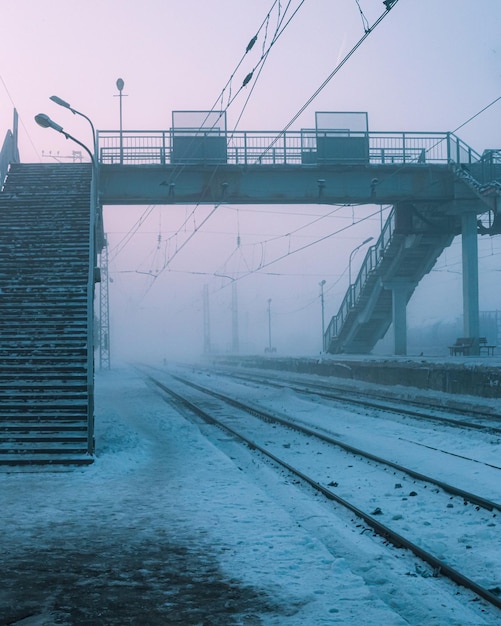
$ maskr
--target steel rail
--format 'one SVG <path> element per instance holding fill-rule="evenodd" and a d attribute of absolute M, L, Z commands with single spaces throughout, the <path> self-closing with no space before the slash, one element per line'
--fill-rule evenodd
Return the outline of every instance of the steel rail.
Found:
<path fill-rule="evenodd" d="M 328 399 L 343 401 L 349 404 L 373 408 L 412 417 L 445 423 L 452 426 L 461 426 L 477 430 L 481 430 L 501 434 L 501 428 L 493 426 L 428 414 L 416 409 L 407 408 L 389 403 L 367 399 L 371 395 L 364 394 L 362 399 L 353 398 L 353 395 L 361 395 L 354 391 L 328 391 L 321 385 L 317 387 L 312 383 L 312 388 L 298 387 L 296 383 L 273 381 L 248 374 L 235 374 L 223 371 L 223 375 L 234 378 L 261 383 L 274 387 L 285 388 L 307 395 L 316 395 Z M 501 419 L 501 416 L 472 410 L 467 412 L 480 418 L 489 419 Z M 452 413 L 463 414 L 468 411 L 455 408 L 448 411 Z M 416 406 L 425 406 L 415 402 L 406 400 L 406 403 Z M 440 407 L 434 410 L 444 411 Z M 371 397 L 377 398 L 376 394 Z"/>
<path fill-rule="evenodd" d="M 341 448 L 350 453 L 359 455 L 407 474 L 413 478 L 438 486 L 448 493 L 462 497 L 463 499 L 490 511 L 494 509 L 501 511 L 501 503 L 497 503 L 429 476 L 346 443 L 316 430 L 270 413 L 257 407 L 248 405 L 228 396 L 204 387 L 180 377 L 170 374 L 174 379 L 211 396 L 219 399 L 233 406 L 268 422 L 274 422 L 316 438 Z"/>
<path fill-rule="evenodd" d="M 356 515 L 372 528 L 374 532 L 397 548 L 406 548 L 419 558 L 430 565 L 437 576 L 441 574 L 460 586 L 470 590 L 487 601 L 494 606 L 501 609 L 501 599 L 488 590 L 422 548 L 380 522 L 370 515 L 339 496 L 316 481 L 248 438 L 212 416 L 200 407 L 151 376 L 146 374 L 148 380 L 208 423 L 219 427 L 246 444 L 252 450 L 256 450 L 302 480 L 327 498 L 338 503 Z"/>

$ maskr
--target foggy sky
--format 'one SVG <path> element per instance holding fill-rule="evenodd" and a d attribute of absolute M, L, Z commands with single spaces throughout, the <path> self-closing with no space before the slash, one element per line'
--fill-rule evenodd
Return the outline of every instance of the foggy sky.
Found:
<path fill-rule="evenodd" d="M 273 340 L 280 352 L 318 353 L 320 349 L 320 318 L 319 281 L 325 280 L 326 323 L 336 312 L 346 290 L 349 252 L 369 236 L 379 236 L 380 218 L 375 207 L 346 208 L 333 213 L 334 206 L 254 207 L 221 206 L 156 280 L 151 277 L 212 208 L 201 205 L 184 228 L 179 229 L 194 207 L 154 207 L 138 232 L 117 255 L 118 246 L 147 207 L 106 207 L 105 223 L 110 245 L 110 295 L 113 345 L 118 353 L 137 349 L 157 357 L 200 352 L 203 343 L 202 294 L 205 283 L 210 289 L 211 341 L 222 352 L 231 346 L 231 281 L 237 277 L 241 348 L 261 353 L 268 341 L 267 299 L 272 299 Z M 11 126 L 13 105 L 20 114 L 20 153 L 23 162 L 43 162 L 70 157 L 75 146 L 54 132 L 36 127 L 32 117 L 43 111 L 84 142 L 91 143 L 87 122 L 48 101 L 54 93 L 91 117 L 98 130 L 119 128 L 116 78 L 125 80 L 123 107 L 124 129 L 168 129 L 172 110 L 206 110 L 212 107 L 273 3 L 253 0 L 125 0 L 47 1 L 19 0 L 1 3 L 0 72 L 0 139 Z M 501 94 L 501 51 L 499 46 L 500 0 L 401 0 L 294 125 L 293 129 L 314 126 L 314 111 L 368 111 L 370 131 L 454 131 Z M 270 53 L 246 107 L 247 88 L 228 110 L 228 127 L 243 130 L 282 130 L 364 32 L 364 21 L 355 0 L 306 0 Z M 408 308 L 410 325 L 462 315 L 460 245 L 457 238 L 417 289 Z M 479 237 L 481 310 L 501 309 L 499 237 Z M 485 149 L 501 147 L 500 101 L 457 131 L 458 136 L 480 153 Z M 231 81 L 234 93 L 262 54 L 262 34 Z M 358 1 L 369 25 L 385 10 L 380 0 Z M 330 233 L 332 237 L 256 272 L 258 267 Z M 271 33 L 277 24 L 277 7 L 288 5 L 282 0 L 271 14 L 267 30 Z M 353 260 L 354 273 L 365 254 L 361 249 Z M 329 216 L 309 227 L 301 228 L 321 215 Z M 293 0 L 290 13 L 301 3 Z"/>

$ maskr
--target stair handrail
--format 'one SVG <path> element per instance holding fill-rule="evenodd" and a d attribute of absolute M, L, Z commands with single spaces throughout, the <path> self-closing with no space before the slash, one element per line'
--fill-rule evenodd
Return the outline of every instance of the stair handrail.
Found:
<path fill-rule="evenodd" d="M 332 339 L 338 336 L 350 312 L 356 305 L 360 297 L 362 291 L 371 273 L 376 270 L 383 260 L 384 253 L 392 239 L 395 229 L 395 208 L 393 207 L 382 229 L 376 244 L 369 247 L 363 261 L 360 269 L 354 283 L 349 286 L 341 304 L 337 314 L 333 316 L 326 330 L 324 338 L 324 346 L 328 347 Z"/>
<path fill-rule="evenodd" d="M 18 117 L 17 110 L 14 108 L 13 121 L 13 130 L 8 130 L 5 136 L 0 153 L 0 191 L 2 188 L 11 163 L 19 163 L 20 161 L 18 146 Z"/>

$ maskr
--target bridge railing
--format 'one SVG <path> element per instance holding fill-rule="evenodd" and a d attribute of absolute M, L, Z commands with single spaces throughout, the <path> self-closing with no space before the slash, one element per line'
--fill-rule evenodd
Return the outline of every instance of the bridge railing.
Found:
<path fill-rule="evenodd" d="M 17 144 L 17 135 L 18 117 L 17 110 L 14 108 L 13 130 L 8 130 L 0 150 L 0 189 L 1 191 L 10 163 L 17 163 L 20 161 L 19 152 Z"/>
<path fill-rule="evenodd" d="M 223 134 L 207 131 L 184 129 L 171 129 L 167 130 L 98 131 L 98 158 L 100 163 L 132 165 L 147 164 L 198 164 L 202 165 L 219 164 L 242 165 L 318 165 L 343 163 L 392 164 L 458 163 L 467 164 L 478 162 L 482 157 L 452 133 L 432 133 L 384 132 L 354 133 L 338 131 L 317 131 L 310 129 L 280 133 L 272 131 L 236 131 Z"/>
<path fill-rule="evenodd" d="M 338 337 L 343 327 L 350 312 L 356 305 L 371 273 L 376 270 L 383 259 L 385 251 L 390 242 L 395 230 L 395 209 L 392 209 L 376 243 L 368 249 L 356 279 L 354 283 L 349 286 L 337 314 L 333 316 L 325 332 L 324 339 L 324 349 L 327 349 L 332 339 Z"/>
<path fill-rule="evenodd" d="M 483 152 L 481 159 L 481 167 L 480 178 L 482 183 L 486 183 L 492 181 L 501 179 L 501 149 L 488 149 Z"/>

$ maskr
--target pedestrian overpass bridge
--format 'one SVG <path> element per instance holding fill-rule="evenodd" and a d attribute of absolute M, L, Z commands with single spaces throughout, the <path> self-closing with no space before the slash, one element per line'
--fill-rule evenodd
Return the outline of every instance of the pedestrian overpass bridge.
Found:
<path fill-rule="evenodd" d="M 479 340 L 479 313 L 477 236 L 501 234 L 498 200 L 501 194 L 501 150 L 474 151 L 453 133 L 374 132 L 367 129 L 366 114 L 318 113 L 315 128 L 296 131 L 227 131 L 223 115 L 212 112 L 200 124 L 200 112 L 178 112 L 170 130 L 97 131 L 91 164 L 22 164 L 17 149 L 17 115 L 0 152 L 0 271 L 2 278 L 0 309 L 4 322 L 1 329 L 3 363 L 0 367 L 0 394 L 3 400 L 0 412 L 0 462 L 18 463 L 21 452 L 27 460 L 34 449 L 52 464 L 55 454 L 70 460 L 93 451 L 94 317 L 93 306 L 97 258 L 104 241 L 102 205 L 175 204 L 389 204 L 394 207 L 376 242 L 369 248 L 359 273 L 325 331 L 324 350 L 333 353 L 368 353 L 392 325 L 395 354 L 406 354 L 406 307 L 416 286 L 457 234 L 462 238 L 464 336 L 473 339 L 472 355 Z"/>
<path fill-rule="evenodd" d="M 324 335 L 324 348 L 327 352 L 369 353 L 393 323 L 395 354 L 406 354 L 406 307 L 416 286 L 457 234 L 462 234 L 464 293 L 464 336 L 479 338 L 477 234 L 498 234 L 501 230 L 498 202 L 501 191 L 501 150 L 486 150 L 480 155 L 452 132 L 369 132 L 366 113 L 317 113 L 315 128 L 296 131 L 227 131 L 224 116 L 217 112 L 174 112 L 170 130 L 148 131 L 99 131 L 95 147 L 99 164 L 99 199 L 101 204 L 220 204 L 390 204 L 393 209 L 375 245 L 369 248 L 359 274 L 350 286 L 337 314 L 333 315 Z"/>

